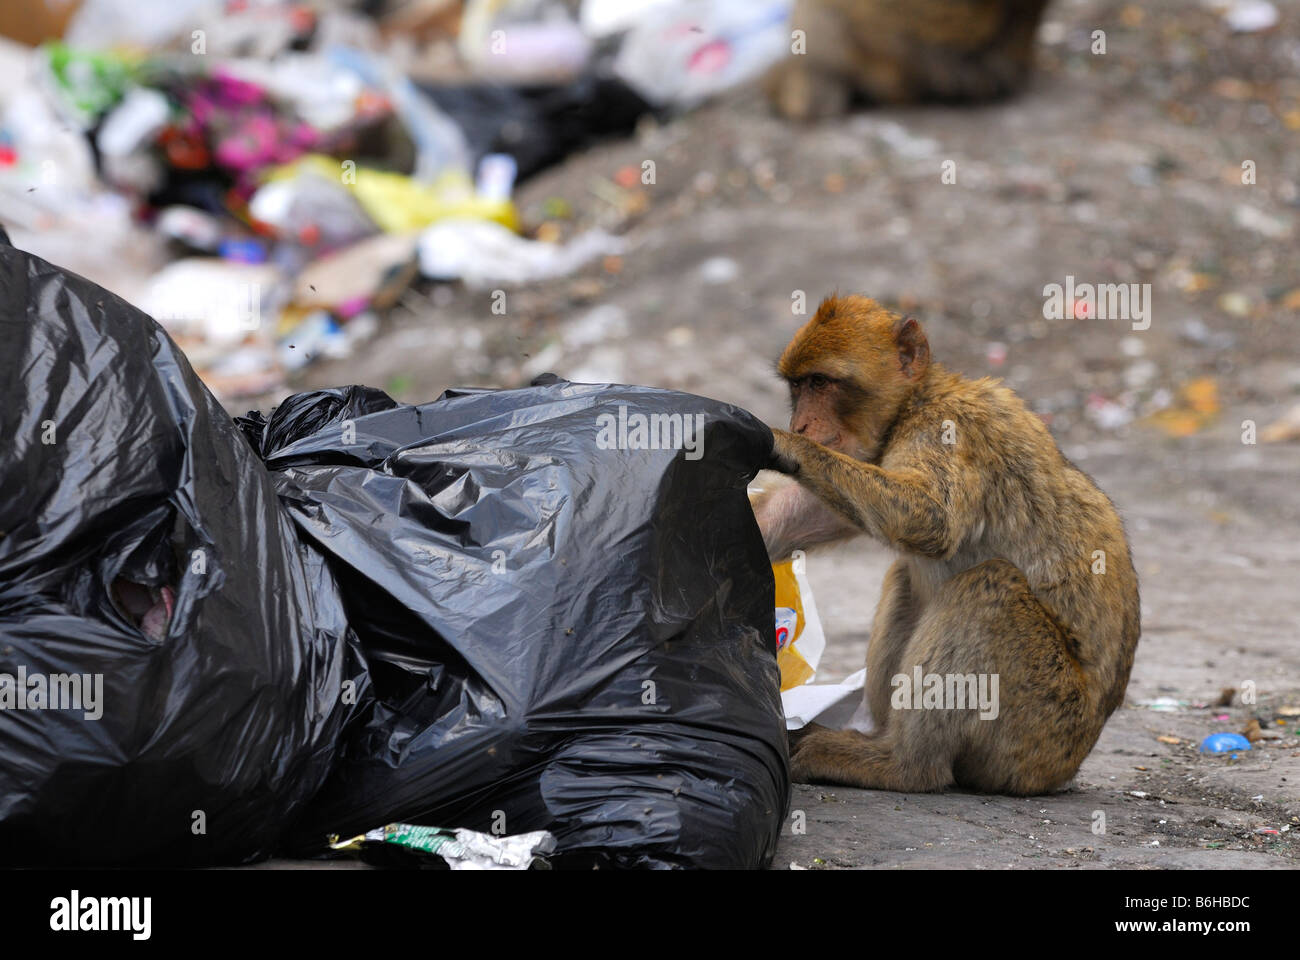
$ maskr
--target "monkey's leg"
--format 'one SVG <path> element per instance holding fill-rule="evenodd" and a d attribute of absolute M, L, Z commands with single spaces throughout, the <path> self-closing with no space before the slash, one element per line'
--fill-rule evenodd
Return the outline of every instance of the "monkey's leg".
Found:
<path fill-rule="evenodd" d="M 904 685 L 894 690 L 882 729 L 868 736 L 854 731 L 815 732 L 802 739 L 792 757 L 793 778 L 879 789 L 924 792 L 955 784 L 983 791 L 1027 795 L 1063 785 L 1075 772 L 1100 733 L 1099 713 L 1062 630 L 1038 601 L 1020 570 L 1006 560 L 994 559 L 976 565 L 949 581 L 922 615 L 896 669 L 910 680 L 918 666 L 924 679 L 921 692 Z"/>
<path fill-rule="evenodd" d="M 866 658 L 866 680 L 864 695 L 877 731 L 884 729 L 889 714 L 890 680 L 896 675 L 907 644 L 916 627 L 917 617 L 916 602 L 912 592 L 907 566 L 903 560 L 897 560 L 890 567 L 884 579 L 881 595 L 874 615 Z"/>
<path fill-rule="evenodd" d="M 801 47 L 792 46 L 791 55 L 769 70 L 762 82 L 768 97 L 776 110 L 790 120 L 811 121 L 843 114 L 849 107 L 853 92 L 852 74 L 856 56 L 850 25 L 836 5 L 802 0 L 795 5 L 790 22 L 792 40 L 798 37 Z"/>
<path fill-rule="evenodd" d="M 847 111 L 852 93 L 849 81 L 836 73 L 799 62 L 801 58 L 793 57 L 772 68 L 764 79 L 763 84 L 772 106 L 788 120 L 806 122 L 839 115 Z"/>
<path fill-rule="evenodd" d="M 896 734 L 888 730 L 866 734 L 853 730 L 821 730 L 811 732 L 796 744 L 791 759 L 791 774 L 793 782 L 839 784 L 863 788 L 909 792 L 929 792 L 939 790 L 953 783 L 951 757 L 916 756 L 911 764 L 899 752 Z"/>
<path fill-rule="evenodd" d="M 902 560 L 894 562 L 887 574 L 873 623 L 867 654 L 866 684 L 864 691 L 875 729 L 867 735 L 852 729 L 832 730 L 814 725 L 797 739 L 790 738 L 792 778 L 795 782 L 824 782 L 874 789 L 916 792 L 936 791 L 953 784 L 953 750 L 943 748 L 952 744 L 952 737 L 936 738 L 935 744 L 923 745 L 891 709 L 892 677 L 904 671 L 910 676 L 917 643 L 918 618 L 906 565 Z"/>

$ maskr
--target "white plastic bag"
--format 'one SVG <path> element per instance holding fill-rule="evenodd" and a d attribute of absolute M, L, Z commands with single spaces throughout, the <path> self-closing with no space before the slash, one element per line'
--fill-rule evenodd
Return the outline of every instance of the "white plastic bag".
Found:
<path fill-rule="evenodd" d="M 693 106 L 722 91 L 755 78 L 790 52 L 789 20 L 793 0 L 696 0 L 649 11 L 627 36 L 615 62 L 615 71 L 647 100 L 658 105 Z"/>

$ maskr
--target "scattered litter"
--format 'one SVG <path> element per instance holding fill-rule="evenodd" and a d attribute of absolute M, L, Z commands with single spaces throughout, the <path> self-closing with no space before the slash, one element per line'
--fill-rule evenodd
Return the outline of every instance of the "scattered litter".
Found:
<path fill-rule="evenodd" d="M 732 282 L 739 274 L 739 265 L 735 260 L 725 257 L 712 257 L 702 263 L 699 268 L 700 277 L 707 284 L 724 284 Z"/>
<path fill-rule="evenodd" d="M 812 682 L 825 649 L 825 637 L 812 590 L 804 569 L 797 567 L 793 560 L 787 560 L 773 565 L 775 588 L 775 619 L 777 631 L 777 661 L 781 676 L 782 693 Z"/>
<path fill-rule="evenodd" d="M 1259 433 L 1259 441 L 1265 443 L 1277 443 L 1300 439 L 1300 405 L 1296 405 L 1289 410 L 1280 418 L 1264 428 Z"/>
<path fill-rule="evenodd" d="M 1266 30 L 1276 25 L 1279 15 L 1277 8 L 1267 0 L 1232 0 L 1222 12 L 1223 19 L 1234 32 L 1256 32 Z"/>
<path fill-rule="evenodd" d="M 143 0 L 142 13 L 113 0 L 86 0 L 67 29 L 68 43 L 52 42 L 30 53 L 36 83 L 6 92 L 0 124 L 0 213 L 6 223 L 39 234 L 48 253 L 64 233 L 68 247 L 90 232 L 105 251 L 130 240 L 133 221 L 156 232 L 159 254 L 212 255 L 214 270 L 265 265 L 269 272 L 253 279 L 208 280 L 178 259 L 128 295 L 175 332 L 203 379 L 228 400 L 260 385 L 279 390 L 283 374 L 333 350 L 275 343 L 277 333 L 342 344 L 339 329 L 364 310 L 384 311 L 419 274 L 411 240 L 361 245 L 382 233 L 406 236 L 445 221 L 480 221 L 520 229 L 512 197 L 517 181 L 606 136 L 631 134 L 652 105 L 609 69 L 589 64 L 598 39 L 558 4 L 475 0 L 467 4 L 409 5 L 362 14 L 327 5 L 226 4 L 215 0 Z M 603 255 L 609 273 L 621 268 L 619 241 L 596 230 L 562 245 L 559 225 L 546 221 L 536 231 L 541 243 L 458 227 L 425 237 L 424 261 L 467 283 L 523 284 L 568 273 Z M 737 56 L 691 63 L 707 89 L 719 89 L 739 77 L 758 38 L 780 35 L 783 23 L 734 0 L 717 0 L 697 11 Z M 458 41 L 471 71 L 492 75 L 492 83 L 468 79 L 464 69 L 423 74 L 419 87 L 378 44 L 412 34 Z M 652 10 L 641 4 L 633 10 L 594 12 L 610 60 L 624 42 L 603 31 L 642 30 Z M 625 217 L 648 209 L 639 166 L 628 165 L 616 204 Z M 569 220 L 573 212 L 561 197 L 547 216 Z M 251 294 L 229 309 L 229 286 Z M 788 12 L 789 0 L 768 0 L 768 7 Z M 510 56 L 490 48 L 503 37 Z M 683 45 L 710 42 L 692 33 Z"/>
<path fill-rule="evenodd" d="M 1088 416 L 1102 429 L 1115 430 L 1132 422 L 1134 418 L 1134 413 L 1131 405 L 1107 398 L 1099 394 L 1094 393 L 1089 396 L 1086 407 Z"/>
<path fill-rule="evenodd" d="M 1189 705 L 1189 701 L 1176 699 L 1168 696 L 1162 696 L 1153 699 L 1138 701 L 1138 705 L 1157 712 L 1175 712 Z"/>
<path fill-rule="evenodd" d="M 427 278 L 443 280 L 461 279 L 467 286 L 480 288 L 529 283 L 568 275 L 586 263 L 600 256 L 621 253 L 624 248 L 623 241 L 599 229 L 593 229 L 574 238 L 566 245 L 547 244 L 522 238 L 498 224 L 480 220 L 448 220 L 433 225 L 420 234 L 418 245 L 420 271 Z"/>
<path fill-rule="evenodd" d="M 313 261 L 300 271 L 293 288 L 293 304 L 305 308 L 321 307 L 335 309 L 346 318 L 359 310 L 358 304 L 383 309 L 392 305 L 406 288 L 417 273 L 416 252 L 418 233 L 382 234 L 365 239 Z"/>
<path fill-rule="evenodd" d="M 222 225 L 218 218 L 198 208 L 182 205 L 174 205 L 161 209 L 155 223 L 155 228 L 162 234 L 192 250 L 215 253 L 222 243 L 224 232 Z"/>
<path fill-rule="evenodd" d="M 467 172 L 456 168 L 446 171 L 428 183 L 400 173 L 358 166 L 354 180 L 344 184 L 370 218 L 383 230 L 398 233 L 417 230 L 441 220 L 470 218 L 497 222 L 513 229 L 516 224 L 516 213 L 511 201 L 479 196 Z M 309 170 L 338 179 L 339 161 L 314 153 L 299 159 L 292 166 L 277 168 L 270 177 L 294 176 Z"/>
<path fill-rule="evenodd" d="M 238 263 L 254 264 L 267 262 L 267 253 L 266 248 L 260 241 L 249 239 L 226 238 L 218 244 L 217 253 L 222 259 Z"/>
<path fill-rule="evenodd" d="M 376 232 L 378 227 L 336 177 L 328 177 L 322 170 L 303 165 L 274 175 L 254 193 L 249 203 L 249 214 L 255 221 L 274 228 L 281 236 L 297 240 L 305 245 L 328 250 L 354 242 Z"/>
<path fill-rule="evenodd" d="M 243 263 L 219 258 L 187 258 L 173 261 L 152 277 L 137 305 L 176 336 L 197 338 L 210 344 L 231 346 L 268 329 L 267 323 L 282 295 L 279 271 L 272 265 Z"/>
<path fill-rule="evenodd" d="M 453 829 L 397 823 L 377 828 L 347 840 L 332 837 L 328 847 L 339 852 L 356 852 L 366 859 L 378 852 L 395 848 L 409 860 L 427 864 L 434 861 L 452 870 L 529 869 L 547 865 L 545 857 L 555 851 L 555 838 L 549 831 L 543 830 L 511 836 L 495 836 L 463 828 Z M 387 865 L 387 857 L 378 857 L 380 865 Z"/>
<path fill-rule="evenodd" d="M 468 173 L 472 157 L 464 133 L 432 99 L 424 95 L 408 77 L 400 75 L 386 60 L 353 47 L 334 45 L 329 48 L 328 57 L 335 65 L 358 76 L 385 101 L 390 104 L 415 146 L 415 155 L 411 177 L 417 183 L 430 184 L 444 175 Z"/>
<path fill-rule="evenodd" d="M 1236 345 L 1236 337 L 1227 331 L 1212 331 L 1202 320 L 1195 318 L 1184 321 L 1179 332 L 1181 338 L 1187 342 L 1217 350 L 1228 350 Z"/>
<path fill-rule="evenodd" d="M 1239 734 L 1227 732 L 1220 732 L 1209 735 L 1200 743 L 1199 751 L 1205 753 L 1225 753 L 1240 750 L 1252 750 L 1252 745 L 1247 738 Z"/>
<path fill-rule="evenodd" d="M 691 107 L 718 93 L 753 79 L 788 54 L 790 41 L 787 25 L 794 0 L 679 0 L 674 4 L 652 8 L 628 31 L 615 61 L 615 72 L 653 104 Z"/>
<path fill-rule="evenodd" d="M 871 135 L 884 143 L 902 158 L 916 160 L 924 159 L 935 155 L 941 150 L 941 144 L 935 139 L 918 135 L 914 130 L 897 121 L 881 119 L 879 115 L 873 115 L 865 113 L 851 119 L 851 126 L 855 134 Z"/>
<path fill-rule="evenodd" d="M 525 12 L 537 4 L 503 2 L 499 0 L 467 0 L 462 16 L 458 47 L 463 58 L 476 75 L 489 79 L 518 83 L 565 79 L 578 74 L 591 56 L 593 44 L 588 35 L 579 24 L 563 14 L 560 5 L 549 5 L 548 16 L 523 16 Z"/>
<path fill-rule="evenodd" d="M 345 358 L 351 353 L 351 345 L 347 336 L 334 317 L 324 310 L 316 310 L 306 315 L 297 325 L 292 328 L 278 347 L 279 362 L 286 370 L 297 370 L 318 357 Z"/>
<path fill-rule="evenodd" d="M 472 156 L 479 159 L 480 181 L 483 173 L 483 160 L 492 155 L 510 155 L 518 181 L 523 181 L 574 153 L 612 137 L 625 137 L 633 134 L 640 119 L 653 112 L 651 105 L 619 78 L 590 70 L 574 80 L 557 84 L 512 86 L 490 83 L 453 84 L 422 83 L 419 89 L 462 129 Z M 641 170 L 639 165 L 634 168 L 639 186 Z"/>
<path fill-rule="evenodd" d="M 593 346 L 616 339 L 628 333 L 629 325 L 626 311 L 614 304 L 600 304 L 566 326 L 562 334 L 564 346 L 572 350 Z"/>
<path fill-rule="evenodd" d="M 628 30 L 644 19 L 648 12 L 654 9 L 673 5 L 678 0 L 581 0 L 580 23 L 589 36 L 603 38 Z"/>
<path fill-rule="evenodd" d="M 1234 211 L 1234 220 L 1238 226 L 1252 231 L 1270 239 L 1283 239 L 1289 237 L 1292 232 L 1292 225 L 1286 220 L 1263 212 L 1254 207 L 1244 204 L 1239 204 Z"/>
<path fill-rule="evenodd" d="M 772 566 L 775 585 L 775 620 L 778 669 L 780 673 L 781 695 L 787 730 L 796 730 L 814 721 L 833 727 L 850 727 L 867 733 L 872 727 L 862 694 L 865 683 L 865 669 L 859 670 L 838 682 L 814 683 L 826 641 L 811 585 L 804 570 L 789 559 Z M 760 485 L 750 486 L 750 499 L 764 492 Z"/>
<path fill-rule="evenodd" d="M 147 146 L 168 124 L 171 108 L 167 98 L 159 91 L 144 87 L 133 87 L 126 92 L 122 99 L 103 119 L 95 136 L 96 144 L 103 160 L 108 163 L 131 156 Z"/>
<path fill-rule="evenodd" d="M 1160 429 L 1173 438 L 1190 436 L 1202 430 L 1215 420 L 1220 410 L 1217 382 L 1211 377 L 1193 379 L 1181 387 L 1177 401 L 1166 409 L 1157 411 L 1148 416 L 1145 422 Z"/>
<path fill-rule="evenodd" d="M 518 170 L 517 163 L 513 157 L 507 154 L 488 154 L 481 159 L 475 182 L 475 191 L 478 196 L 489 203 L 508 203 L 514 188 Z"/>
<path fill-rule="evenodd" d="M 1253 308 L 1252 301 L 1248 295 L 1240 292 L 1230 291 L 1221 295 L 1218 300 L 1218 306 L 1226 313 L 1239 318 L 1249 316 Z"/>
<path fill-rule="evenodd" d="M 1164 735 L 1157 737 L 1158 742 L 1175 745 L 1181 744 L 1182 740 L 1178 737 L 1167 735 Z"/>
<path fill-rule="evenodd" d="M 1149 385 L 1155 378 L 1160 370 L 1153 361 L 1143 359 L 1130 364 L 1123 372 L 1124 386 L 1131 390 L 1141 389 Z"/>
<path fill-rule="evenodd" d="M 165 584 L 161 587 L 133 582 L 119 577 L 112 585 L 112 596 L 120 611 L 149 638 L 156 642 L 161 642 L 165 639 L 175 606 L 175 591 L 171 585 Z"/>

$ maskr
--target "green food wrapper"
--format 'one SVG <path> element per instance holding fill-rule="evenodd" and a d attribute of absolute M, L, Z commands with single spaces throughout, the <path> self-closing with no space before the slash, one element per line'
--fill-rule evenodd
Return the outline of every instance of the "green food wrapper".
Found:
<path fill-rule="evenodd" d="M 387 844 L 441 857 L 450 869 L 528 869 L 555 849 L 555 839 L 548 831 L 536 831 L 519 835 L 498 837 L 471 830 L 399 823 L 394 823 L 373 829 L 361 835 L 345 840 L 331 837 L 330 848 L 340 851 L 359 852 L 374 844 Z"/>

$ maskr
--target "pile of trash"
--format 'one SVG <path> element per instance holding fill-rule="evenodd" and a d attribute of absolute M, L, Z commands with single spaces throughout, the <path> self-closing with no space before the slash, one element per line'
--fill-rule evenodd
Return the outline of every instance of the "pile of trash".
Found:
<path fill-rule="evenodd" d="M 276 395 L 291 373 L 320 356 L 344 357 L 378 329 L 381 319 L 409 284 L 458 281 L 485 287 L 532 282 L 574 271 L 590 260 L 620 252 L 619 240 L 595 228 L 562 244 L 553 234 L 530 240 L 511 199 L 517 183 L 600 138 L 628 135 L 643 115 L 691 107 L 720 91 L 751 79 L 786 52 L 790 0 L 640 0 L 636 2 L 525 0 L 396 0 L 364 4 L 328 1 L 247 3 L 232 0 L 83 0 L 58 38 L 29 49 L 5 41 L 0 52 L 0 221 L 23 246 L 66 261 L 91 237 L 105 266 L 99 279 L 161 322 L 222 400 Z M 136 284 L 127 276 L 142 250 L 140 230 L 159 243 Z"/>
<path fill-rule="evenodd" d="M 6 342 L 0 427 L 8 439 L 0 463 L 0 862 L 12 865 L 226 864 L 282 854 L 428 857 L 456 868 L 527 865 L 756 868 L 771 862 L 789 798 L 789 770 L 773 629 L 771 570 L 745 487 L 771 455 L 771 431 L 747 412 L 720 402 L 655 388 L 573 383 L 549 377 L 523 390 L 451 390 L 432 403 L 405 405 L 372 388 L 350 387 L 293 395 L 271 413 L 230 419 L 161 326 L 120 298 L 13 246 L 0 234 L 0 321 Z"/>

